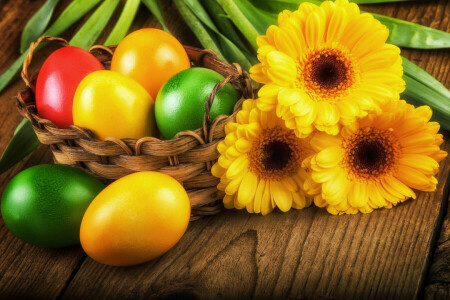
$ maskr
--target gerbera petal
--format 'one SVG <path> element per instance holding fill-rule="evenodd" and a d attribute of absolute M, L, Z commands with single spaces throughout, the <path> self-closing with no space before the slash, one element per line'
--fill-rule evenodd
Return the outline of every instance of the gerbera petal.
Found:
<path fill-rule="evenodd" d="M 271 181 L 270 184 L 270 191 L 273 198 L 277 206 L 281 211 L 285 212 L 289 210 L 291 208 L 292 204 L 292 194 L 283 188 L 283 185 L 278 181 Z"/>
<path fill-rule="evenodd" d="M 257 176 L 250 171 L 243 177 L 241 184 L 239 188 L 237 196 L 238 202 L 242 204 L 242 205 L 246 205 L 251 201 L 253 200 L 256 190 L 258 182 Z"/>
<path fill-rule="evenodd" d="M 275 83 L 280 86 L 287 86 L 285 87 L 291 86 L 294 81 L 295 81 L 297 72 L 296 65 L 295 61 L 290 57 L 282 52 L 276 51 L 271 51 L 267 56 L 267 62 L 269 66 L 268 71 L 267 69 L 267 74 L 271 81 Z"/>
<path fill-rule="evenodd" d="M 432 184 L 432 179 L 428 176 L 427 176 L 418 170 L 410 167 L 402 165 L 398 167 L 397 173 L 398 179 L 404 183 L 405 184 L 413 188 L 420 190 L 428 189 L 428 188 L 431 183 L 434 187 L 435 185 L 436 184 Z"/>
<path fill-rule="evenodd" d="M 348 200 L 350 205 L 354 207 L 361 207 L 365 206 L 368 200 L 368 189 L 366 185 L 362 183 L 356 181 L 352 183 L 351 183 L 349 188 L 348 195 Z"/>
<path fill-rule="evenodd" d="M 328 43 L 333 42 L 339 40 L 344 32 L 348 20 L 346 10 L 342 7 L 337 7 L 332 15 L 327 29 L 326 40 Z"/>
<path fill-rule="evenodd" d="M 435 174 L 438 169 L 439 169 L 439 165 L 434 159 L 430 157 L 425 155 L 415 154 L 405 154 L 399 159 L 399 164 L 411 167 L 424 173 L 424 174 L 431 175 Z"/>
<path fill-rule="evenodd" d="M 223 199 L 224 206 L 226 209 L 230 209 L 234 208 L 234 196 L 229 195 L 225 195 Z"/>
<path fill-rule="evenodd" d="M 313 48 L 319 43 L 324 42 L 324 32 L 325 28 L 324 23 L 324 15 L 317 10 L 310 13 L 307 18 L 305 26 L 306 36 L 306 40 L 308 47 Z"/>
<path fill-rule="evenodd" d="M 241 155 L 232 162 L 228 168 L 226 172 L 226 177 L 230 179 L 236 178 L 236 177 L 244 171 L 244 169 L 248 169 L 248 163 L 249 165 L 248 159 L 246 155 Z"/>
<path fill-rule="evenodd" d="M 297 193 L 292 193 L 293 198 L 292 207 L 296 209 L 302 209 L 306 207 L 307 205 L 305 194 L 301 192 L 295 192 Z"/>
<path fill-rule="evenodd" d="M 267 76 L 263 71 L 263 67 L 262 63 L 258 63 L 250 68 L 250 71 L 249 69 L 251 79 L 252 79 L 257 82 L 265 84 L 268 83 L 270 83 L 270 79 Z"/>
<path fill-rule="evenodd" d="M 266 182 L 263 193 L 261 199 L 261 213 L 262 215 L 266 215 L 273 211 L 274 207 L 272 204 L 271 198 L 270 183 L 268 182 Z"/>

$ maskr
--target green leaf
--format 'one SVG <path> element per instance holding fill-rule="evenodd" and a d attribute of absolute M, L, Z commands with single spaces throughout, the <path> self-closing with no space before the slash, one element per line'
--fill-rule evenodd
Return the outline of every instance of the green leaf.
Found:
<path fill-rule="evenodd" d="M 88 12 L 96 5 L 102 0 L 75 0 L 70 3 L 57 19 L 43 35 L 58 36 L 86 14 Z M 21 68 L 24 61 L 29 50 L 26 50 L 0 77 L 0 92 L 4 91 L 3 90 L 14 77 Z"/>
<path fill-rule="evenodd" d="M 422 49 L 450 48 L 450 33 L 406 21 L 377 14 L 371 14 L 389 29 L 390 33 L 387 42 L 402 47 Z"/>
<path fill-rule="evenodd" d="M 433 111 L 433 119 L 439 122 L 443 128 L 450 130 L 450 91 L 432 76 L 422 69 L 405 58 L 403 58 L 404 79 L 406 83 L 406 90 L 402 93 L 401 97 L 407 101 L 407 102 L 416 106 L 427 105 L 431 107 Z"/>
<path fill-rule="evenodd" d="M 142 1 L 147 7 L 151 12 L 157 19 L 162 26 L 165 31 L 169 33 L 170 33 L 170 31 L 166 25 L 163 15 L 162 7 L 160 1 L 158 0 L 142 0 Z"/>
<path fill-rule="evenodd" d="M 31 43 L 39 38 L 45 30 L 52 16 L 54 10 L 59 0 L 47 0 L 42 6 L 30 19 L 27 23 L 22 33 L 21 38 L 21 45 L 20 50 L 22 54 L 28 48 Z"/>
<path fill-rule="evenodd" d="M 416 1 L 414 0 L 350 0 L 350 2 L 353 2 L 359 4 L 376 4 L 380 3 L 397 2 L 401 2 L 412 1 Z"/>
<path fill-rule="evenodd" d="M 450 33 L 414 23 L 378 14 L 372 13 L 373 16 L 389 29 L 390 33 L 387 42 L 402 47 L 421 49 L 427 49 L 450 48 Z M 296 10 L 301 3 L 308 2 L 319 5 L 324 1 L 314 0 L 276 0 L 272 1 L 254 0 L 238 0 L 238 2 L 251 2 L 254 8 L 262 10 L 272 16 L 267 20 L 265 22 L 266 29 L 269 25 L 276 24 L 277 21 L 273 19 L 278 13 L 285 9 L 292 10 Z M 375 1 L 361 0 L 359 1 L 352 1 L 356 3 L 369 3 L 394 2 L 392 1 Z M 261 18 L 256 22 L 260 23 L 264 23 L 264 19 Z M 257 16 L 259 13 L 253 12 L 252 14 Z"/>
<path fill-rule="evenodd" d="M 127 34 L 132 23 L 134 19 L 140 3 L 140 0 L 127 0 L 124 7 L 122 12 L 116 24 L 111 32 L 107 38 L 104 44 L 106 46 L 118 44 Z"/>
<path fill-rule="evenodd" d="M 206 9 L 209 15 L 213 19 L 214 23 L 223 34 L 227 37 L 237 46 L 242 50 L 246 49 L 246 46 L 241 39 L 237 33 L 235 28 L 229 18 L 225 14 L 225 13 L 219 4 L 215 1 L 203 0 L 202 3 Z"/>
<path fill-rule="evenodd" d="M 196 36 L 200 42 L 206 49 L 210 49 L 214 51 L 218 55 L 220 59 L 224 60 L 224 57 L 218 46 L 217 38 L 214 36 L 214 32 L 210 31 L 206 28 L 203 25 L 197 18 L 187 5 L 181 0 L 174 0 L 174 2 L 179 11 L 180 14 Z"/>
<path fill-rule="evenodd" d="M 232 42 L 218 30 L 214 23 L 211 19 L 208 14 L 198 0 L 184 0 L 184 2 L 198 18 L 202 22 L 218 36 L 218 41 L 221 48 L 221 51 L 224 55 L 227 61 L 231 63 L 235 62 L 239 64 L 243 69 L 248 70 L 250 69 L 251 65 L 241 49 L 240 49 Z"/>
<path fill-rule="evenodd" d="M 17 163 L 19 162 L 38 147 L 40 143 L 33 129 L 31 124 L 28 120 L 24 118 L 18 126 L 15 131 L 12 138 L 8 144 L 0 159 L 0 174 L 1 174 L 8 170 Z"/>
<path fill-rule="evenodd" d="M 248 1 L 242 0 L 216 0 L 221 6 L 228 16 L 245 37 L 248 41 L 254 50 L 256 51 L 258 47 L 256 43 L 256 39 L 261 33 L 261 28 L 257 25 L 261 24 L 257 20 L 265 18 L 262 12 L 259 17 L 253 12 L 246 12 L 245 9 L 250 9 L 249 7 L 241 4 L 249 3 Z"/>
<path fill-rule="evenodd" d="M 94 12 L 85 23 L 72 38 L 69 43 L 73 46 L 79 47 L 87 50 L 93 45 L 98 38 L 110 19 L 120 0 L 105 0 Z"/>

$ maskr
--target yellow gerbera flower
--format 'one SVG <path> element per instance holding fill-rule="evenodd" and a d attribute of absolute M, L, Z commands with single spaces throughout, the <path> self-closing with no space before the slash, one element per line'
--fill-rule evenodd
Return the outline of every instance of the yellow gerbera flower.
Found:
<path fill-rule="evenodd" d="M 251 213 L 261 213 L 265 215 L 269 213 L 276 207 L 285 212 L 292 208 L 301 209 L 311 204 L 312 200 L 305 197 L 305 193 L 302 188 L 304 181 L 307 176 L 306 171 L 301 166 L 302 160 L 312 153 L 310 149 L 306 148 L 308 144 L 295 136 L 294 132 L 285 127 L 283 120 L 277 118 L 274 112 L 262 112 L 256 106 L 256 101 L 250 99 L 243 102 L 242 110 L 236 115 L 236 122 L 227 123 L 225 127 L 226 137 L 218 145 L 218 150 L 221 154 L 217 162 L 212 169 L 212 174 L 220 179 L 218 189 L 226 192 L 223 202 L 226 208 L 246 209 Z"/>
<path fill-rule="evenodd" d="M 337 0 L 336 2 L 326 1 L 319 6 L 308 3 L 302 3 L 297 11 L 291 12 L 286 10 L 279 14 L 277 26 L 270 26 L 267 30 L 266 35 L 258 37 L 258 58 L 261 63 L 257 64 L 250 69 L 252 79 L 265 84 L 259 92 L 258 107 L 262 110 L 276 110 L 277 115 L 285 120 L 287 127 L 294 130 L 298 137 L 305 137 L 315 129 L 336 135 L 339 131 L 341 125 L 347 125 L 367 115 L 370 111 L 377 110 L 380 104 L 392 99 L 399 99 L 399 94 L 404 90 L 405 84 L 402 78 L 403 71 L 399 47 L 385 43 L 389 33 L 388 29 L 368 13 L 361 14 L 357 5 L 346 0 Z"/>
<path fill-rule="evenodd" d="M 371 113 L 366 117 L 349 126 L 343 127 L 339 135 L 333 136 L 318 132 L 311 137 L 311 146 L 316 153 L 304 160 L 303 164 L 309 171 L 310 177 L 306 179 L 304 187 L 308 194 L 314 195 L 314 201 L 317 206 L 326 208 L 331 214 L 340 214 L 344 213 L 353 214 L 359 211 L 366 213 L 381 207 L 389 208 L 411 197 L 416 197 L 411 188 L 423 191 L 435 191 L 437 182 L 434 176 L 438 171 L 438 162 L 445 158 L 447 153 L 439 148 L 443 141 L 442 135 L 437 133 L 440 127 L 437 122 L 429 122 L 432 112 L 428 105 L 416 108 L 402 100 L 396 100 L 382 106 L 382 112 Z"/>

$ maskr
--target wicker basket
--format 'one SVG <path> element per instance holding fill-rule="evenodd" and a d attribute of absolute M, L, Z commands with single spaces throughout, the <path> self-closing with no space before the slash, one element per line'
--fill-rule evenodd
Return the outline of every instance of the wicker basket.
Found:
<path fill-rule="evenodd" d="M 17 102 L 19 113 L 30 121 L 37 136 L 42 144 L 50 145 L 56 163 L 68 165 L 80 168 L 103 180 L 107 183 L 137 171 L 157 171 L 170 175 L 180 182 L 187 191 L 191 202 L 192 212 L 191 221 L 206 215 L 219 213 L 222 207 L 221 200 L 224 194 L 215 187 L 220 181 L 211 174 L 210 169 L 219 156 L 216 147 L 219 141 L 225 137 L 224 126 L 227 122 L 234 120 L 237 113 L 241 106 L 242 99 L 237 103 L 231 116 L 219 116 L 211 124 L 209 120 L 209 112 L 215 93 L 223 87 L 226 83 L 230 82 L 242 98 L 253 98 L 251 81 L 247 73 L 236 64 L 230 65 L 220 60 L 214 52 L 185 46 L 186 51 L 192 63 L 196 66 L 200 66 L 215 70 L 226 78 L 215 86 L 205 105 L 206 111 L 203 128 L 193 131 L 185 131 L 178 133 L 172 140 L 163 140 L 153 137 L 145 137 L 138 140 L 134 139 L 124 139 L 108 138 L 103 141 L 96 139 L 88 129 L 72 126 L 65 129 L 60 129 L 50 121 L 39 117 L 36 110 L 34 92 L 36 75 L 32 77 L 28 75 L 28 68 L 31 62 L 33 52 L 40 43 L 52 41 L 64 46 L 69 44 L 62 38 L 42 37 L 32 45 L 23 65 L 22 77 L 27 85 L 26 89 L 20 92 L 17 97 Z M 108 68 L 115 47 L 94 46 L 90 51 L 94 56 Z"/>

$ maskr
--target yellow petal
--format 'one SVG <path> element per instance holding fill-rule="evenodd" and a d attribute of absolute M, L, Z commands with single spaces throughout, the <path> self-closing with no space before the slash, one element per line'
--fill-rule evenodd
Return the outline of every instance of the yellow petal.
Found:
<path fill-rule="evenodd" d="M 268 83 L 270 83 L 270 79 L 267 76 L 263 71 L 263 67 L 262 63 L 258 63 L 250 68 L 250 76 L 254 81 L 265 84 Z"/>
<path fill-rule="evenodd" d="M 337 7 L 331 18 L 327 29 L 326 40 L 327 42 L 331 42 L 338 41 L 342 35 L 345 29 L 348 18 L 347 17 L 346 10 L 341 7 Z"/>
<path fill-rule="evenodd" d="M 262 193 L 261 208 L 261 213 L 262 215 L 266 215 L 273 211 L 274 207 L 272 204 L 271 198 L 270 183 L 268 182 L 266 182 L 264 188 L 263 195 Z"/>
<path fill-rule="evenodd" d="M 236 177 L 231 180 L 227 185 L 225 189 L 225 193 L 228 195 L 233 195 L 237 193 L 243 179 L 247 172 L 247 170 L 243 170 L 245 171 L 241 173 Z"/>
<path fill-rule="evenodd" d="M 364 183 L 360 183 L 355 181 L 350 186 L 348 194 L 348 199 L 349 203 L 351 206 L 356 208 L 365 206 L 368 201 L 368 191 L 367 187 Z"/>
<path fill-rule="evenodd" d="M 403 154 L 403 155 L 399 160 L 399 164 L 402 165 L 408 166 L 415 169 L 420 171 L 428 175 L 434 175 L 439 168 L 439 164 L 432 158 L 428 156 L 417 154 Z"/>
<path fill-rule="evenodd" d="M 261 211 L 263 196 L 263 195 L 265 188 L 266 183 L 265 180 L 260 180 L 257 187 L 255 194 L 254 201 L 253 200 L 254 208 L 254 212 L 256 213 L 260 213 Z"/>
<path fill-rule="evenodd" d="M 343 150 L 338 146 L 333 146 L 325 149 L 318 153 L 315 158 L 316 163 L 320 166 L 324 168 L 332 168 L 336 166 L 342 161 L 343 155 Z"/>
<path fill-rule="evenodd" d="M 292 204 L 292 194 L 284 189 L 281 183 L 277 181 L 271 181 L 270 184 L 270 188 L 271 194 L 277 206 L 281 211 L 286 212 L 291 208 Z"/>
<path fill-rule="evenodd" d="M 340 145 L 342 140 L 339 136 L 333 136 L 320 132 L 316 132 L 312 137 L 310 141 L 310 144 L 314 150 L 314 151 L 318 152 L 326 148 L 330 147 L 334 147 Z"/>
<path fill-rule="evenodd" d="M 247 173 L 242 180 L 241 184 L 239 188 L 237 196 L 238 202 L 242 204 L 242 205 L 246 205 L 251 201 L 253 200 L 256 190 L 258 182 L 256 175 L 251 172 L 247 172 Z"/>
<path fill-rule="evenodd" d="M 307 203 L 306 204 L 305 194 L 301 192 L 295 192 L 297 193 L 292 193 L 293 198 L 292 207 L 296 209 L 301 209 L 305 208 Z"/>
<path fill-rule="evenodd" d="M 236 144 L 235 145 L 237 150 L 242 153 L 246 153 L 249 152 L 252 146 L 252 143 L 246 139 L 244 138 L 239 138 L 236 142 Z"/>
<path fill-rule="evenodd" d="M 226 171 L 227 170 L 223 168 L 217 163 L 215 163 L 211 169 L 211 173 L 216 177 L 220 178 Z"/>
<path fill-rule="evenodd" d="M 324 18 L 323 14 L 321 14 L 319 10 L 310 13 L 307 18 L 305 26 L 306 38 L 307 43 L 308 47 L 313 48 L 320 43 L 324 42 L 324 29 L 325 31 L 324 24 Z"/>
<path fill-rule="evenodd" d="M 226 209 L 230 209 L 234 208 L 234 196 L 226 195 L 225 195 L 223 199 L 224 206 Z"/>
<path fill-rule="evenodd" d="M 384 180 L 383 184 L 385 181 L 391 188 L 391 190 L 395 190 L 407 198 L 409 198 L 411 197 L 415 199 L 416 197 L 415 193 L 407 186 L 393 176 L 390 176 L 388 179 Z"/>
<path fill-rule="evenodd" d="M 427 190 L 430 185 L 430 184 L 435 186 L 435 184 L 433 184 L 433 179 L 430 177 L 423 174 L 423 173 L 416 169 L 406 166 L 402 165 L 398 167 L 397 174 L 398 179 L 401 181 L 405 184 L 413 188 L 420 190 Z"/>
<path fill-rule="evenodd" d="M 267 56 L 267 62 L 269 66 L 267 73 L 268 77 L 277 85 L 286 87 L 291 86 L 296 79 L 297 74 L 297 70 L 295 61 L 290 57 L 282 52 L 276 51 L 271 51 Z"/>
<path fill-rule="evenodd" d="M 249 162 L 247 156 L 248 155 L 241 155 L 233 161 L 226 171 L 226 177 L 230 179 L 232 179 L 236 177 L 240 174 L 245 170 L 248 169 Z"/>

